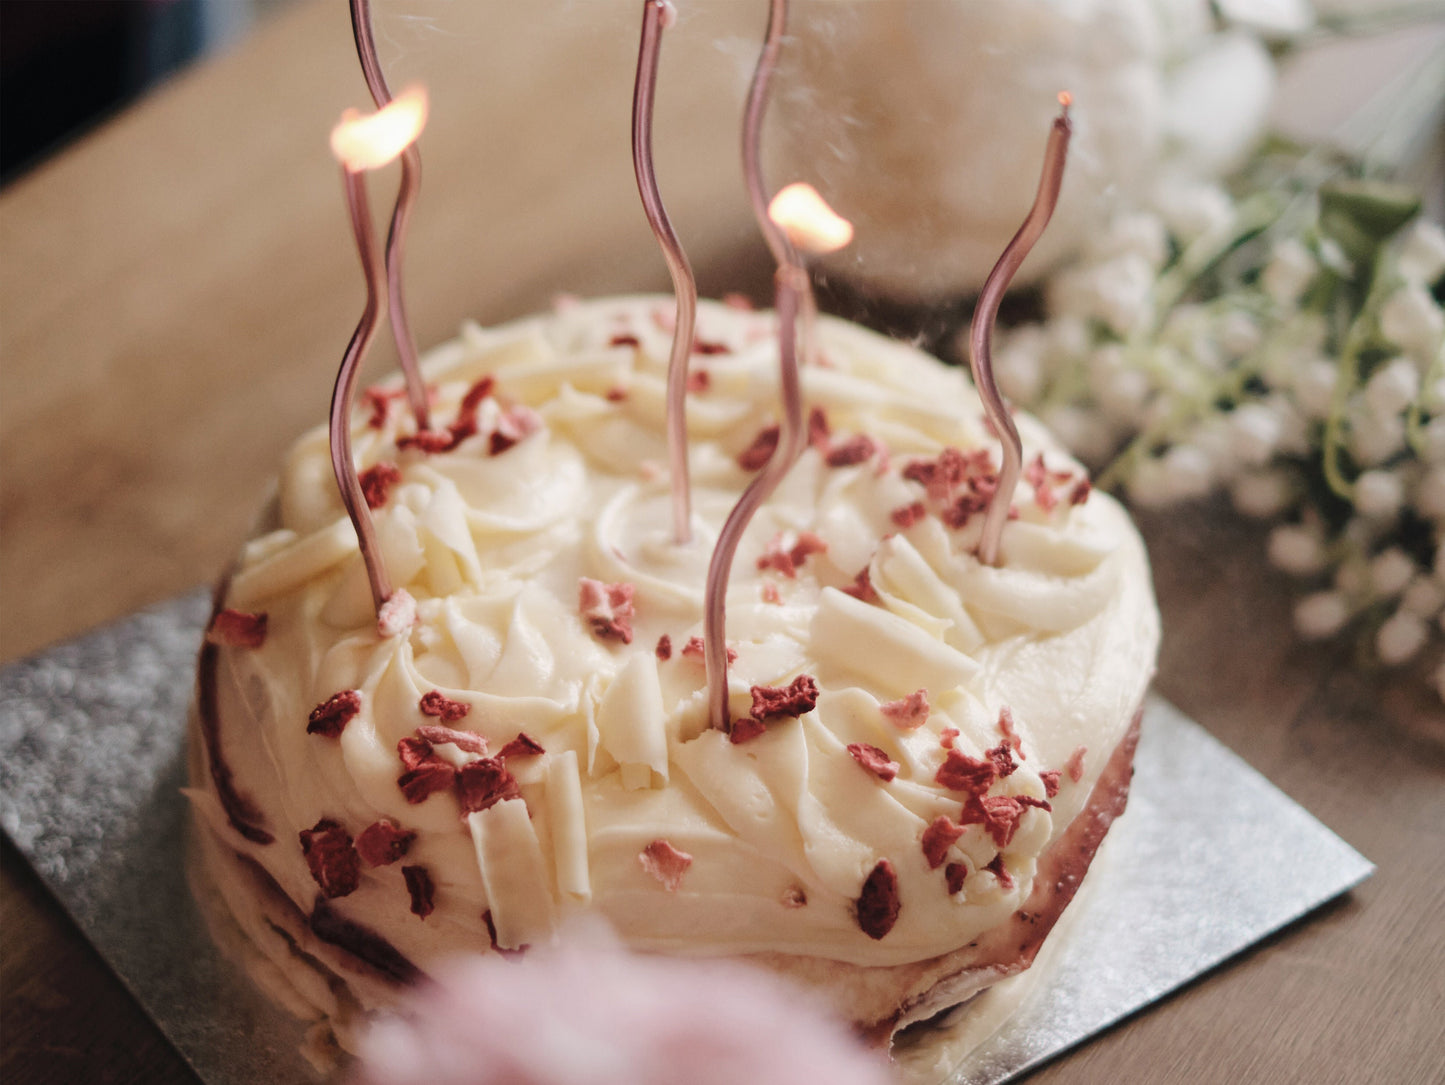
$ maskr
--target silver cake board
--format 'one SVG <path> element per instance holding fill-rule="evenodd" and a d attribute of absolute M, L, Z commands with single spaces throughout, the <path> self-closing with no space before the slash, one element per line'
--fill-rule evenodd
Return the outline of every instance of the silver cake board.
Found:
<path fill-rule="evenodd" d="M 191 898 L 185 874 L 185 729 L 195 658 L 208 606 L 207 592 L 197 591 L 0 670 L 0 824 L 92 943 L 207 1085 L 312 1082 L 317 1078 L 299 1052 L 305 1027 L 265 1000 L 241 972 L 219 955 Z M 1374 866 L 1174 707 L 1154 697 L 1146 707 L 1128 813 L 1111 829 L 1106 873 L 1075 904 L 1068 938 L 1054 953 L 1049 976 L 954 1078 L 961 1085 L 992 1085 L 1023 1074 L 1174 990 L 1370 877 Z"/>

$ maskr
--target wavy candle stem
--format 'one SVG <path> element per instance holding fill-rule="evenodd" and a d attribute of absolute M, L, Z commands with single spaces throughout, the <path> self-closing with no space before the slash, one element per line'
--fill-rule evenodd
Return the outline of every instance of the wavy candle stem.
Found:
<path fill-rule="evenodd" d="M 353 456 L 350 419 L 357 373 L 384 311 L 384 274 L 376 249 L 367 197 L 364 172 L 343 166 L 344 185 L 351 222 L 366 281 L 367 293 L 363 313 L 344 354 L 330 404 L 329 427 L 331 461 L 344 504 L 357 533 L 359 546 L 366 568 L 377 615 L 392 594 L 392 584 L 380 552 L 370 511 L 361 488 Z"/>
<path fill-rule="evenodd" d="M 647 218 L 661 248 L 673 282 L 676 305 L 676 318 L 668 371 L 666 416 L 675 543 L 685 545 L 692 539 L 690 481 L 687 450 L 686 394 L 689 362 L 693 346 L 697 308 L 697 289 L 694 273 L 666 211 L 656 182 L 652 145 L 652 126 L 661 34 L 675 20 L 675 11 L 668 0 L 644 0 L 642 28 L 632 114 L 632 151 L 637 184 Z"/>
<path fill-rule="evenodd" d="M 421 166 L 419 150 L 414 142 L 402 152 L 401 178 L 388 232 L 385 263 L 391 325 L 410 404 L 419 432 L 429 429 L 429 409 L 426 389 L 420 371 L 415 340 L 411 332 L 404 298 L 403 281 L 404 252 L 410 218 L 418 195 L 421 179 Z M 393 100 L 378 59 L 372 30 L 369 0 L 350 0 L 350 12 L 358 55 L 369 91 L 376 106 L 381 108 Z"/>
<path fill-rule="evenodd" d="M 997 565 L 1002 534 L 1022 470 L 1022 448 L 1020 436 L 997 385 L 991 355 L 992 334 L 1001 300 L 1016 272 L 1047 226 L 1058 200 L 1072 128 L 1068 112 L 1072 99 L 1066 91 L 1059 95 L 1061 112 L 1053 123 L 1047 143 L 1038 191 L 1030 211 L 992 270 L 979 297 L 970 328 L 970 366 L 987 417 L 1002 443 L 1002 461 L 997 488 L 989 500 L 977 554 L 983 565 Z"/>
<path fill-rule="evenodd" d="M 771 79 L 776 67 L 787 20 L 788 0 L 771 0 L 768 25 L 763 46 L 750 85 L 745 109 L 741 146 L 744 177 L 751 206 L 758 225 L 778 266 L 795 265 L 798 261 L 782 228 L 772 221 L 768 213 L 768 198 L 761 168 L 761 134 L 770 92 Z"/>
<path fill-rule="evenodd" d="M 802 451 L 804 434 L 801 391 L 796 351 L 798 309 L 808 284 L 807 272 L 798 265 L 785 265 L 776 272 L 776 307 L 779 329 L 780 383 L 782 410 L 778 442 L 766 464 L 746 489 L 723 525 L 709 565 L 705 591 L 704 651 L 710 726 L 726 732 L 730 730 L 725 604 L 731 569 L 738 543 L 758 508 L 769 498 Z"/>

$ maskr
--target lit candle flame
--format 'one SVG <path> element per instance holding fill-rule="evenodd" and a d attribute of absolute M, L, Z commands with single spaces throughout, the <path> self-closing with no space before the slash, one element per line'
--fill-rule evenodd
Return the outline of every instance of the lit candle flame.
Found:
<path fill-rule="evenodd" d="M 346 110 L 331 134 L 331 147 L 334 154 L 346 169 L 356 172 L 381 168 L 396 158 L 419 137 L 427 119 L 428 99 L 424 87 L 414 86 L 403 91 L 390 103 L 370 115 L 364 115 L 354 110 Z"/>
<path fill-rule="evenodd" d="M 816 254 L 832 253 L 848 245 L 853 237 L 853 226 L 848 220 L 836 214 L 816 190 L 810 185 L 800 182 L 788 185 L 776 194 L 769 205 L 768 212 L 769 218 L 786 233 L 790 241 L 801 250 Z"/>
<path fill-rule="evenodd" d="M 1065 90 L 1059 92 L 1057 96 L 1058 103 L 1063 110 L 1067 111 L 1073 102 L 1073 98 L 1071 92 Z"/>

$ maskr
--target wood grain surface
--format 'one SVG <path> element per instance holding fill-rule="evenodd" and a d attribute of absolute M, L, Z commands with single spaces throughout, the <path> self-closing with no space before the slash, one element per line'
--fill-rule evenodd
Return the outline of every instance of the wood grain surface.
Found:
<path fill-rule="evenodd" d="M 0 659 L 11 659 L 213 578 L 242 536 L 288 441 L 323 417 L 335 366 L 360 309 L 363 288 L 325 135 L 344 106 L 367 104 L 343 7 L 310 1 L 270 21 L 237 50 L 186 74 L 0 194 Z M 1357 676 L 1342 651 L 1293 645 L 1286 588 L 1263 567 L 1261 535 L 1218 508 L 1147 519 L 1166 631 L 1158 688 L 1380 866 L 1362 889 L 1035 1075 L 1037 1082 L 1441 1082 L 1445 1038 L 1445 710 L 1399 675 Z M 383 59 L 395 86 L 425 72 L 434 99 L 409 268 L 413 325 L 423 345 L 449 336 L 463 317 L 496 320 L 544 306 L 553 294 L 665 289 L 668 279 L 636 200 L 627 143 L 637 4 L 483 4 L 485 21 L 438 24 L 422 0 L 410 0 L 379 28 Z M 195 1080 L 6 841 L 0 855 L 0 1078 L 10 1085 L 34 1082 L 179 1082 Z M 734 134 L 763 7 L 731 2 L 688 12 L 666 41 L 657 118 L 659 180 L 708 293 L 765 293 L 770 273 L 743 200 Z M 368 370 L 390 369 L 395 352 L 380 342 Z M 394 176 L 376 177 L 373 204 L 385 206 Z"/>

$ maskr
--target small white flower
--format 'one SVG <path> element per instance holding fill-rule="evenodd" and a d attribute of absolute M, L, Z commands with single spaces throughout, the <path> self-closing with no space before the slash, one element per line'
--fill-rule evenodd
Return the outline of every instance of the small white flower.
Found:
<path fill-rule="evenodd" d="M 1312 356 L 1299 361 L 1292 374 L 1292 386 L 1297 403 L 1307 418 L 1318 420 L 1328 417 L 1338 376 L 1338 368 L 1334 363 L 1319 356 Z"/>
<path fill-rule="evenodd" d="M 1416 567 L 1412 558 L 1399 547 L 1391 547 L 1378 554 L 1370 562 L 1369 569 L 1371 584 L 1378 597 L 1392 597 L 1402 592 L 1416 572 Z"/>
<path fill-rule="evenodd" d="M 1445 464 L 1439 464 L 1429 469 L 1422 477 L 1416 489 L 1414 497 L 1414 506 L 1418 512 L 1429 519 L 1438 520 L 1445 519 Z"/>
<path fill-rule="evenodd" d="M 1107 458 L 1114 448 L 1114 436 L 1105 421 L 1096 414 L 1071 406 L 1057 406 L 1047 411 L 1043 418 L 1046 425 L 1069 449 L 1086 462 L 1096 464 Z"/>
<path fill-rule="evenodd" d="M 1366 383 L 1364 394 L 1366 405 L 1376 414 L 1387 415 L 1401 412 L 1413 402 L 1420 389 L 1420 376 L 1413 362 L 1404 357 L 1396 357 L 1377 369 Z"/>
<path fill-rule="evenodd" d="M 1428 286 L 1445 274 L 1445 230 L 1422 216 L 1416 220 L 1404 237 L 1399 256 L 1398 269 L 1405 280 Z"/>
<path fill-rule="evenodd" d="M 1356 558 L 1341 563 L 1336 569 L 1332 579 L 1336 589 L 1348 597 L 1357 597 L 1365 593 L 1368 579 L 1368 569 L 1364 562 Z"/>
<path fill-rule="evenodd" d="M 1145 259 L 1156 271 L 1164 266 L 1169 254 L 1167 231 L 1160 215 L 1145 211 L 1131 211 L 1116 216 L 1090 246 L 1091 252 L 1102 259 L 1125 254 L 1135 254 Z"/>
<path fill-rule="evenodd" d="M 1169 489 L 1175 500 L 1186 500 L 1205 496 L 1210 492 L 1214 476 L 1214 466 L 1208 455 L 1200 449 L 1190 444 L 1179 444 L 1170 448 L 1161 459 Z"/>
<path fill-rule="evenodd" d="M 1230 355 L 1236 358 L 1249 354 L 1261 344 L 1262 334 L 1259 324 L 1253 316 L 1246 312 L 1232 309 L 1219 324 L 1219 342 Z"/>
<path fill-rule="evenodd" d="M 1259 519 L 1270 519 L 1282 513 L 1293 500 L 1293 487 L 1288 476 L 1282 471 L 1268 470 L 1243 474 L 1235 479 L 1231 488 L 1231 497 L 1235 508 L 1244 515 Z"/>
<path fill-rule="evenodd" d="M 1154 270 L 1146 260 L 1136 254 L 1125 254 L 1101 266 L 1094 271 L 1089 287 L 1093 294 L 1092 315 L 1098 317 L 1117 335 L 1124 337 L 1148 324 L 1154 318 L 1153 289 L 1155 281 Z"/>
<path fill-rule="evenodd" d="M 1236 214 L 1233 202 L 1223 189 L 1216 185 L 1175 176 L 1167 178 L 1158 186 L 1154 201 L 1168 229 L 1185 245 L 1208 234 L 1222 233 L 1232 225 Z"/>
<path fill-rule="evenodd" d="M 1426 289 L 1418 283 L 1409 283 L 1394 292 L 1381 308 L 1380 325 L 1383 335 L 1419 362 L 1428 363 L 1445 335 L 1445 315 Z"/>
<path fill-rule="evenodd" d="M 1419 616 L 1402 610 L 1395 613 L 1380 626 L 1376 636 L 1376 650 L 1381 662 L 1388 666 L 1402 665 L 1415 657 L 1423 646 L 1429 633 L 1426 624 Z"/>
<path fill-rule="evenodd" d="M 1076 315 L 1064 314 L 1049 321 L 1045 328 L 1044 355 L 1050 359 L 1072 363 L 1090 351 L 1092 335 L 1088 321 Z"/>
<path fill-rule="evenodd" d="M 1238 465 L 1235 446 L 1236 439 L 1228 414 L 1212 414 L 1196 425 L 1186 438 L 1186 443 L 1200 450 L 1207 458 L 1216 477 L 1221 480 L 1231 478 L 1236 472 Z"/>
<path fill-rule="evenodd" d="M 1297 238 L 1289 237 L 1276 242 L 1260 279 L 1263 291 L 1280 306 L 1293 306 L 1303 294 L 1319 271 L 1319 265 L 1308 249 Z"/>
<path fill-rule="evenodd" d="M 1423 619 L 1428 619 L 1440 613 L 1445 606 L 1445 588 L 1426 575 L 1415 576 L 1401 596 L 1401 609 L 1417 615 Z"/>
<path fill-rule="evenodd" d="M 1278 412 L 1258 403 L 1246 403 L 1229 414 L 1229 427 L 1235 456 L 1243 463 L 1252 466 L 1262 466 L 1270 461 L 1281 434 L 1281 420 Z"/>
<path fill-rule="evenodd" d="M 1096 394 L 1099 405 L 1110 418 L 1137 428 L 1140 424 L 1147 400 L 1152 390 L 1148 377 L 1141 370 L 1123 369 L 1111 375 Z"/>
<path fill-rule="evenodd" d="M 1191 361 L 1214 371 L 1222 370 L 1226 360 L 1219 347 L 1210 315 L 1201 305 L 1178 305 L 1167 319 L 1160 335 L 1160 340 L 1177 348 Z"/>
<path fill-rule="evenodd" d="M 1322 571 L 1326 564 L 1326 556 L 1321 539 L 1317 531 L 1306 525 L 1285 524 L 1275 527 L 1269 534 L 1267 548 L 1268 557 L 1272 565 L 1281 570 L 1296 576 L 1309 576 Z"/>
<path fill-rule="evenodd" d="M 1356 480 L 1354 503 L 1357 511 L 1367 519 L 1379 521 L 1391 518 L 1398 514 L 1404 500 L 1404 490 L 1402 481 L 1396 472 L 1381 470 L 1364 471 Z"/>
<path fill-rule="evenodd" d="M 1300 635 L 1306 639 L 1316 640 L 1330 637 L 1343 628 L 1350 616 L 1348 604 L 1340 593 L 1333 591 L 1323 591 L 1310 594 L 1299 600 L 1294 609 L 1294 624 Z"/>
<path fill-rule="evenodd" d="M 1013 401 L 1025 404 L 1033 403 L 1041 392 L 1044 378 L 1043 367 L 1036 344 L 1030 336 L 1013 336 L 995 356 L 995 373 L 1000 390 Z"/>
<path fill-rule="evenodd" d="M 1158 459 L 1150 458 L 1142 461 L 1135 466 L 1127 481 L 1128 494 L 1133 503 L 1143 508 L 1157 508 L 1169 504 L 1174 500 L 1162 462 Z"/>
<path fill-rule="evenodd" d="M 1276 418 L 1279 428 L 1276 446 L 1279 452 L 1290 455 L 1305 456 L 1313 452 L 1308 421 L 1287 396 L 1273 393 L 1264 400 L 1264 405 Z"/>
<path fill-rule="evenodd" d="M 1406 434 L 1404 417 L 1397 415 L 1379 415 L 1364 408 L 1362 403 L 1358 403 L 1348 414 L 1349 428 L 1347 444 L 1353 458 L 1362 466 L 1374 467 L 1389 459 L 1403 448 Z"/>

